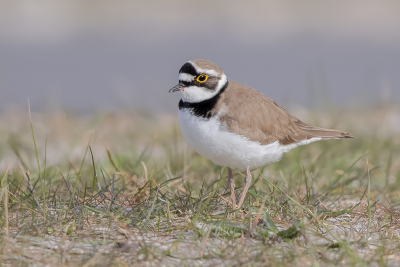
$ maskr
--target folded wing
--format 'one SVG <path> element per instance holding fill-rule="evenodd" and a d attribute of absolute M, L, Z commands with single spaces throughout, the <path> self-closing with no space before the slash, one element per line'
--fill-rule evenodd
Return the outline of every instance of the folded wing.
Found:
<path fill-rule="evenodd" d="M 294 117 L 272 100 L 261 93 L 249 87 L 245 87 L 238 83 L 231 81 L 224 95 L 224 99 L 221 99 L 226 105 L 229 110 L 229 114 L 221 114 L 220 118 L 229 131 L 237 133 L 245 136 L 251 140 L 266 145 L 278 141 L 281 145 L 286 145 L 317 137 L 324 139 L 354 138 L 351 134 L 338 130 L 320 128 L 311 126 Z"/>

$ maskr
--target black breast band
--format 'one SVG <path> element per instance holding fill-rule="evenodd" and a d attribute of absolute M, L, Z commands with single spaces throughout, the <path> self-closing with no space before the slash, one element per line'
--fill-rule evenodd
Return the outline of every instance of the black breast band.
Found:
<path fill-rule="evenodd" d="M 223 93 L 227 87 L 229 82 L 225 82 L 227 83 L 221 89 L 218 93 L 218 94 L 211 98 L 203 101 L 195 103 L 183 102 L 181 98 L 179 105 L 179 110 L 188 109 L 196 116 L 201 117 L 208 119 L 214 115 L 216 115 L 211 112 L 220 97 L 221 93 Z"/>

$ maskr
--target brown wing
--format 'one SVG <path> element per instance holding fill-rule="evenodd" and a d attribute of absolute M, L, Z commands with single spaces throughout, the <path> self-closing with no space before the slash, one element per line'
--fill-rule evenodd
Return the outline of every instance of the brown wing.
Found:
<path fill-rule="evenodd" d="M 220 100 L 229 108 L 229 114 L 225 114 L 220 117 L 221 121 L 227 126 L 228 130 L 245 136 L 251 140 L 259 142 L 265 145 L 277 141 L 281 144 L 285 145 L 298 142 L 316 137 L 324 139 L 339 138 L 352 138 L 352 136 L 348 133 L 337 130 L 326 129 L 310 126 L 290 114 L 276 103 L 272 100 L 261 93 L 251 88 L 232 81 L 230 81 L 228 87 Z"/>

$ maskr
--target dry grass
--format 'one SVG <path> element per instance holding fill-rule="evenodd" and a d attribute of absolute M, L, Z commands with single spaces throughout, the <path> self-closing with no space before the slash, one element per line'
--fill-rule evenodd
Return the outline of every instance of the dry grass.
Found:
<path fill-rule="evenodd" d="M 400 262 L 400 137 L 400 110 L 393 108 L 376 108 L 368 111 L 344 111 L 312 115 L 304 111 L 293 111 L 308 122 L 321 126 L 343 129 L 357 135 L 357 139 L 319 142 L 292 150 L 279 162 L 253 170 L 253 183 L 242 210 L 232 211 L 228 202 L 230 194 L 225 170 L 193 152 L 183 142 L 174 116 L 154 116 L 147 114 L 120 113 L 81 117 L 61 113 L 49 114 L 32 114 L 33 138 L 28 113 L 15 110 L 0 114 L 0 130 L 1 226 L 0 261 L 2 266 L 193 266 L 236 266 L 240 265 L 263 266 L 398 266 Z M 236 183 L 241 186 L 244 173 L 236 172 Z"/>

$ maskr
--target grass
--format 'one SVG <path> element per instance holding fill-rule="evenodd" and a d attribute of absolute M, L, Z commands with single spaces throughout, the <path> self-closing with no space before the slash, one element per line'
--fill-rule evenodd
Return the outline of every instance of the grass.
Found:
<path fill-rule="evenodd" d="M 253 182 L 242 209 L 233 211 L 230 207 L 227 171 L 195 153 L 182 140 L 175 116 L 156 116 L 147 114 L 113 113 L 79 117 L 63 113 L 43 114 L 12 110 L 0 114 L 0 197 L 2 202 L 0 218 L 1 231 L 0 262 L 2 266 L 172 266 L 321 266 L 398 266 L 400 262 L 400 127 L 399 108 L 376 108 L 366 111 L 349 110 L 340 112 L 322 113 L 294 112 L 310 123 L 324 127 L 332 127 L 348 131 L 356 135 L 357 139 L 323 141 L 297 148 L 286 154 L 281 161 L 253 170 Z M 238 193 L 243 182 L 244 172 L 236 170 L 235 175 Z"/>

